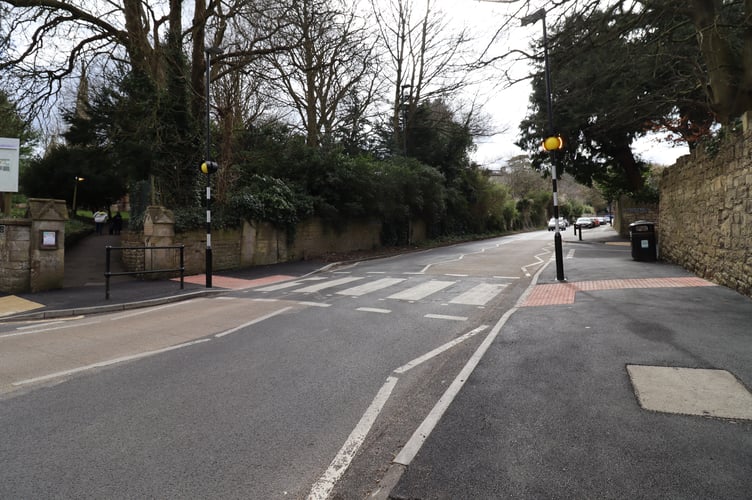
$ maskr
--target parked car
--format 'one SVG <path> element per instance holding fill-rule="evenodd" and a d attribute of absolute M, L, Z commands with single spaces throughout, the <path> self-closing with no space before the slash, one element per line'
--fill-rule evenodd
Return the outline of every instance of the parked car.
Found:
<path fill-rule="evenodd" d="M 593 222 L 591 218 L 589 217 L 580 217 L 576 220 L 575 225 L 581 228 L 592 228 L 593 226 Z"/>
<path fill-rule="evenodd" d="M 556 228 L 557 222 L 556 218 L 551 218 L 548 223 L 548 230 L 553 232 Z M 559 218 L 559 222 L 558 222 L 560 231 L 561 230 L 565 230 L 567 226 L 566 227 L 566 222 L 563 218 Z"/>

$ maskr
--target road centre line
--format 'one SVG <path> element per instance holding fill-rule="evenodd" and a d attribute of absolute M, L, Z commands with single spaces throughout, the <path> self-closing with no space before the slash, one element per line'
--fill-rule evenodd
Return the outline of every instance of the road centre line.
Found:
<path fill-rule="evenodd" d="M 435 357 L 449 349 L 487 329 L 489 325 L 481 325 L 473 330 L 421 356 L 394 370 L 394 373 L 399 374 L 403 374 L 415 367 Z"/>
<path fill-rule="evenodd" d="M 399 380 L 396 376 L 389 376 L 327 469 L 321 477 L 313 486 L 305 500 L 326 500 L 337 482 L 346 471 L 359 450 Z M 488 325 L 481 325 L 475 329 L 425 354 L 394 370 L 394 374 L 403 374 L 488 328 Z"/>
<path fill-rule="evenodd" d="M 204 338 L 172 346 L 165 348 L 112 359 L 72 369 L 41 376 L 12 383 L 13 386 L 18 386 L 30 384 L 55 378 L 63 377 L 84 371 L 108 366 L 127 361 L 131 361 L 193 345 L 210 341 L 212 339 Z"/>
<path fill-rule="evenodd" d="M 313 486 L 306 500 L 326 500 L 337 482 L 347 469 L 361 446 L 385 404 L 388 400 L 398 380 L 396 377 L 389 376 L 386 381 L 349 436 L 323 475 Z"/>
<path fill-rule="evenodd" d="M 214 335 L 215 338 L 220 338 L 252 325 L 288 311 L 293 308 L 291 305 L 255 319 L 245 323 L 238 326 Z"/>
<path fill-rule="evenodd" d="M 40 376 L 11 383 L 12 386 L 20 386 L 39 382 L 56 378 L 64 377 L 97 368 L 100 368 L 123 362 L 136 360 L 147 357 L 194 345 L 211 341 L 211 338 L 203 338 L 159 349 L 111 359 L 71 369 Z M 214 335 L 215 338 L 219 338 L 287 311 L 294 307 L 290 306 L 276 311 L 243 324 L 239 326 Z M 70 324 L 42 330 L 19 332 L 13 334 L 0 336 L 0 338 L 8 337 L 61 329 L 71 327 L 77 327 L 98 324 L 102 321 L 93 321 L 91 322 Z"/>
<path fill-rule="evenodd" d="M 520 297 L 515 305 L 504 314 L 489 333 L 445 392 L 399 453 L 392 463 L 408 467 L 441 418 L 481 360 L 508 320 L 522 305 L 535 287 L 539 277 L 550 261 L 549 259 L 536 273 L 527 288 Z"/>

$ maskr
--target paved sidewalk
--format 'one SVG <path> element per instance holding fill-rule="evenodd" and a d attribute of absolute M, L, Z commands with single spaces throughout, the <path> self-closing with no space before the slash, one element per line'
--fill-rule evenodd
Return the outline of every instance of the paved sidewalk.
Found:
<path fill-rule="evenodd" d="M 747 499 L 752 491 L 752 304 L 749 298 L 691 275 L 680 267 L 662 262 L 638 262 L 631 259 L 631 247 L 610 228 L 586 230 L 580 242 L 568 231 L 563 236 L 565 282 L 557 282 L 554 262 L 549 262 L 529 295 L 521 300 L 513 314 L 486 341 L 487 350 L 467 380 L 455 381 L 464 385 L 423 444 L 418 435 L 400 452 L 375 498 L 407 499 L 592 498 L 720 498 Z"/>
<path fill-rule="evenodd" d="M 129 276 L 113 276 L 110 280 L 110 298 L 106 300 L 105 271 L 106 246 L 120 246 L 120 238 L 115 235 L 93 235 L 84 239 L 66 255 L 64 279 L 64 288 L 37 293 L 9 294 L 0 294 L 0 321 L 55 318 L 91 313 L 115 311 L 160 304 L 213 294 L 228 290 L 258 286 L 269 282 L 297 278 L 315 272 L 325 266 L 321 261 L 303 261 L 256 267 L 244 270 L 215 272 L 212 276 L 212 288 L 207 288 L 205 274 L 185 277 L 182 290 L 179 279 L 139 279 Z M 113 254 L 111 272 L 122 272 L 122 267 Z"/>

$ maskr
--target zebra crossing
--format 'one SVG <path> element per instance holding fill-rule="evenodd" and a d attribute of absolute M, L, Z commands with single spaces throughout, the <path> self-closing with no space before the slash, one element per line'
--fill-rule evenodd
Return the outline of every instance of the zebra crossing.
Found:
<path fill-rule="evenodd" d="M 329 277 L 322 276 L 306 278 L 254 288 L 250 291 L 266 296 L 278 294 L 290 301 L 300 295 L 308 298 L 312 294 L 322 294 L 328 297 L 371 298 L 380 301 L 397 301 L 413 303 L 428 299 L 441 301 L 444 305 L 471 306 L 482 308 L 503 292 L 509 282 L 490 282 L 484 281 L 479 283 L 477 279 L 463 279 L 457 276 L 443 276 L 425 280 L 417 280 L 414 276 L 406 277 L 382 277 L 375 273 L 369 273 L 363 276 L 347 276 L 333 275 Z M 392 310 L 381 307 L 357 307 L 358 311 L 386 314 Z M 433 315 L 429 314 L 425 317 L 445 319 L 467 319 L 463 316 Z"/>

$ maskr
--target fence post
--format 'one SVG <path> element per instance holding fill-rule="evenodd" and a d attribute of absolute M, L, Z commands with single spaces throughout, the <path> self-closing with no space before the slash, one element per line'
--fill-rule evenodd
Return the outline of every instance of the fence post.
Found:
<path fill-rule="evenodd" d="M 109 301 L 110 295 L 110 279 L 111 269 L 110 264 L 111 252 L 112 246 L 106 246 L 106 250 L 105 273 L 105 299 Z"/>

